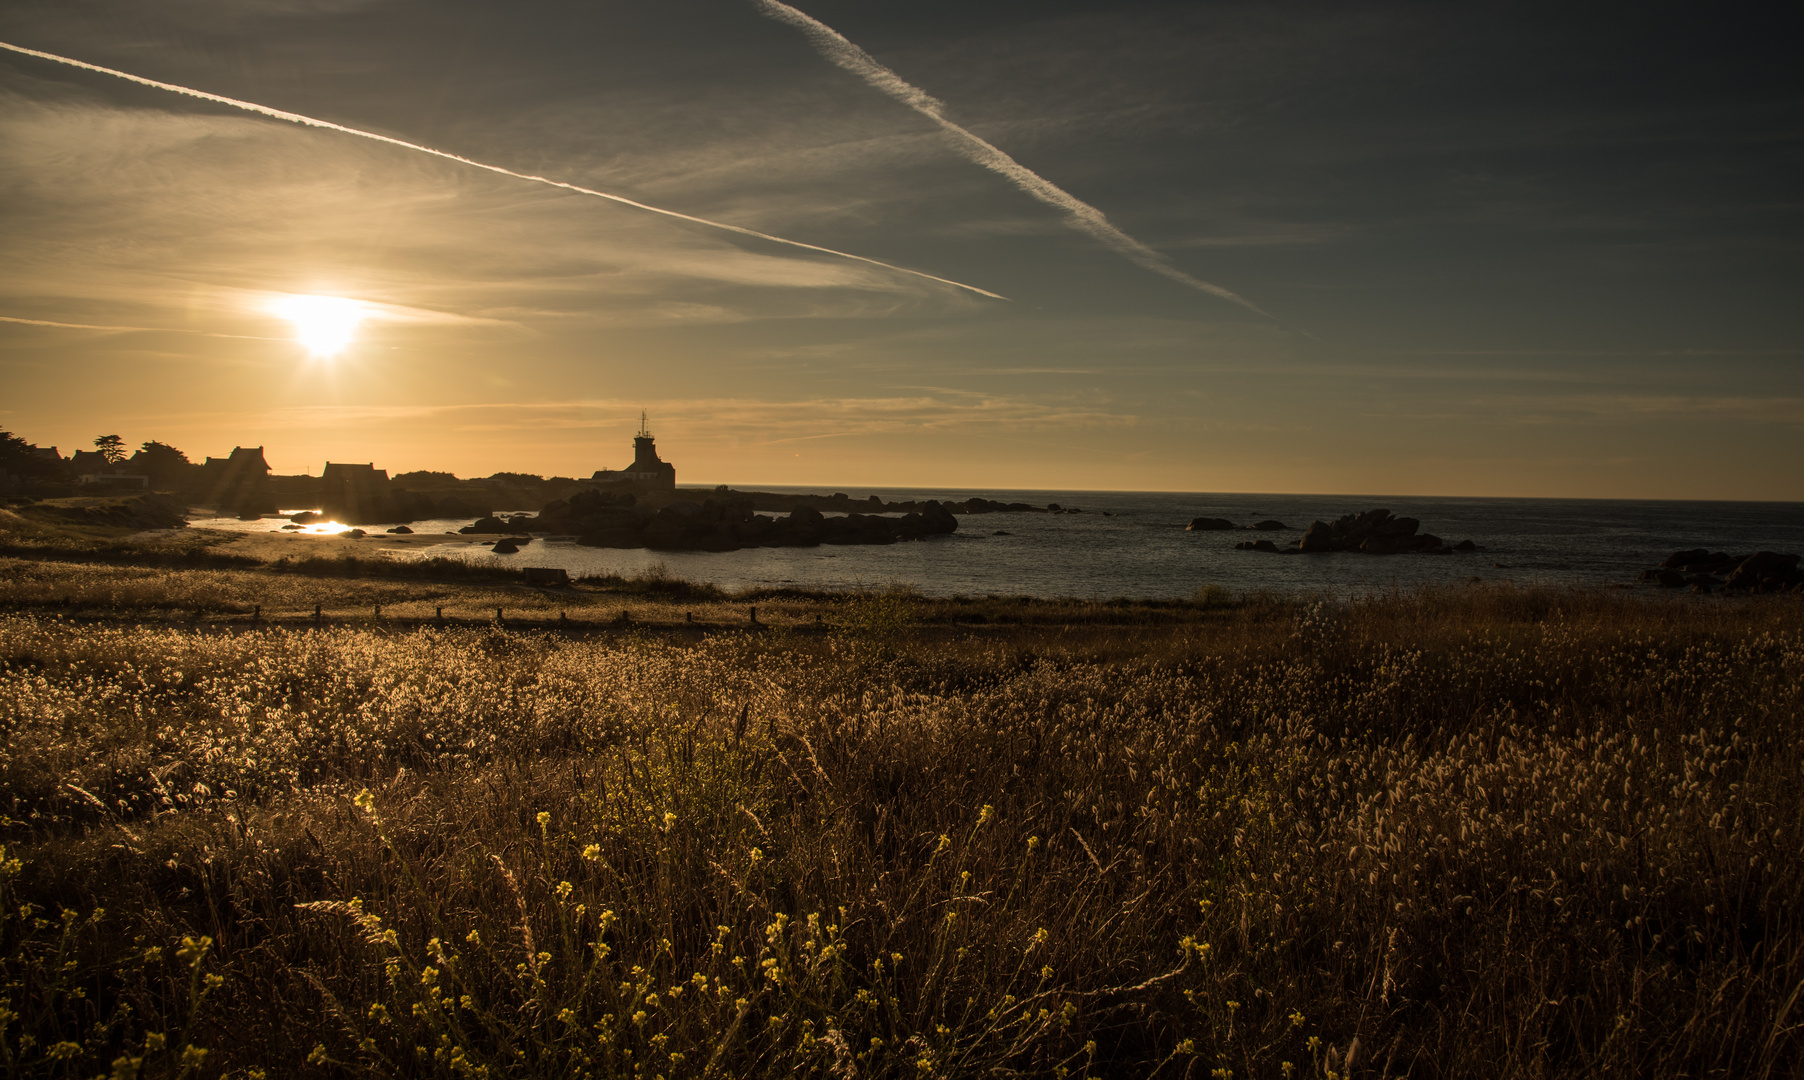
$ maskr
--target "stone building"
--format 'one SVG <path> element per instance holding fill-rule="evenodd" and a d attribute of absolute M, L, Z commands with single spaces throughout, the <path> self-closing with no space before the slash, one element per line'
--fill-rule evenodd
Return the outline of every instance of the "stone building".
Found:
<path fill-rule="evenodd" d="M 209 456 L 201 466 L 197 490 L 204 491 L 204 501 L 222 511 L 234 511 L 242 515 L 269 513 L 276 509 L 269 487 L 270 469 L 261 446 L 253 447 L 235 447 L 228 457 L 220 458 Z"/>
<path fill-rule="evenodd" d="M 321 510 L 329 517 L 344 524 L 359 525 L 396 520 L 399 512 L 386 469 L 376 469 L 372 463 L 333 463 L 327 462 L 321 477 Z"/>
<path fill-rule="evenodd" d="M 634 440 L 635 459 L 629 466 L 619 471 L 603 469 L 595 472 L 590 479 L 600 482 L 632 482 L 652 490 L 675 490 L 676 476 L 674 466 L 661 460 L 655 450 L 654 439 L 649 430 L 645 415 L 642 411 L 640 428 Z"/>

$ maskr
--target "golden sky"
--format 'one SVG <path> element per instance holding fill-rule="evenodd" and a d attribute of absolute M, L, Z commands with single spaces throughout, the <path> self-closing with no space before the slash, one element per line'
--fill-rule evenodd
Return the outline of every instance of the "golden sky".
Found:
<path fill-rule="evenodd" d="M 334 130 L 300 125 L 35 57 L 0 52 L 0 426 L 68 452 L 105 433 L 174 443 L 195 458 L 261 443 L 278 472 L 317 471 L 327 459 L 409 469 L 578 475 L 626 464 L 641 408 L 683 483 L 1761 499 L 1804 499 L 1804 339 L 1797 179 L 1804 101 L 1777 28 L 1717 27 L 1708 13 L 1650 15 L 1635 35 L 1599 16 L 1546 25 L 1420 5 L 1044 3 L 798 4 L 842 39 L 768 1 L 501 5 L 410 0 L 85 0 L 7 5 L 0 41 L 314 118 L 686 215 L 690 221 Z M 337 320 L 343 348 L 296 336 Z"/>

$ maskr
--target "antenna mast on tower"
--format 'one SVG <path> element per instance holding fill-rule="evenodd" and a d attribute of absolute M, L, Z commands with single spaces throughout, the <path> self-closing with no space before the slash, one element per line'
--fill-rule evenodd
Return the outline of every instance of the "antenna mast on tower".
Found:
<path fill-rule="evenodd" d="M 640 429 L 638 433 L 638 437 L 643 438 L 650 438 L 651 436 L 649 431 L 645 413 L 642 409 L 641 418 L 641 422 Z"/>

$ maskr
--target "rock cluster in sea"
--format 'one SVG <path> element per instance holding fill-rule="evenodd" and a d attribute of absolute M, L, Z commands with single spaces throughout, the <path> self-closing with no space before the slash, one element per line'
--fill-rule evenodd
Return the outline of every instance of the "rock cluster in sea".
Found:
<path fill-rule="evenodd" d="M 695 502 L 681 499 L 655 510 L 638 504 L 633 495 L 590 490 L 547 504 L 536 517 L 517 515 L 505 520 L 488 516 L 459 532 L 481 534 L 536 532 L 575 536 L 580 544 L 593 547 L 720 551 L 751 547 L 815 546 L 821 544 L 885 544 L 953 533 L 958 520 L 937 501 L 927 501 L 921 510 L 890 517 L 856 513 L 830 518 L 811 506 L 798 506 L 782 517 L 755 513 L 752 498 L 732 495 Z M 495 549 L 503 552 L 504 540 Z"/>
<path fill-rule="evenodd" d="M 1643 572 L 1641 578 L 1671 589 L 1690 585 L 1695 591 L 1710 592 L 1718 589 L 1766 593 L 1786 591 L 1804 591 L 1804 571 L 1800 571 L 1800 555 L 1762 551 L 1747 555 L 1731 555 L 1700 548 L 1676 552 L 1655 568 Z"/>
<path fill-rule="evenodd" d="M 1263 520 L 1249 526 L 1240 526 L 1228 519 L 1220 518 L 1199 517 L 1193 519 L 1186 527 L 1186 531 L 1223 531 L 1238 530 L 1242 528 L 1259 531 L 1281 531 L 1289 528 L 1284 523 L 1276 520 Z"/>
<path fill-rule="evenodd" d="M 1245 541 L 1235 545 L 1236 549 L 1281 553 L 1361 552 L 1368 554 L 1393 554 L 1416 553 L 1446 554 L 1483 550 L 1470 539 L 1451 544 L 1432 534 L 1418 532 L 1421 524 L 1416 518 L 1396 516 L 1386 509 L 1373 509 L 1361 513 L 1345 515 L 1332 522 L 1314 521 L 1296 545 L 1281 547 L 1269 540 Z"/>

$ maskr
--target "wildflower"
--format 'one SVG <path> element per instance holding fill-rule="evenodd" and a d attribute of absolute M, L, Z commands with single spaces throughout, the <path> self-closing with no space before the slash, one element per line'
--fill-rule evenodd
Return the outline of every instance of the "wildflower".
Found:
<path fill-rule="evenodd" d="M 1054 969 L 1049 965 L 1045 965 L 1040 971 L 1041 978 L 1045 980 L 1050 980 L 1054 974 Z"/>
<path fill-rule="evenodd" d="M 548 828 L 552 817 L 548 811 L 539 811 L 536 816 L 536 821 L 542 830 Z"/>
<path fill-rule="evenodd" d="M 567 899 L 573 890 L 572 884 L 568 881 L 561 881 L 555 890 L 558 897 L 561 900 Z"/>
<path fill-rule="evenodd" d="M 178 958 L 188 962 L 191 966 L 198 966 L 207 951 L 213 944 L 213 938 L 204 935 L 197 939 L 191 936 L 185 936 L 182 941 L 182 946 L 177 952 Z"/>
<path fill-rule="evenodd" d="M 994 816 L 994 809 L 990 804 L 986 804 L 981 807 L 979 819 L 977 825 L 982 826 L 992 820 Z"/>
<path fill-rule="evenodd" d="M 582 852 L 582 856 L 585 860 L 592 861 L 599 861 L 601 850 L 598 844 L 591 843 L 584 848 Z"/>
<path fill-rule="evenodd" d="M 1042 842 L 1039 836 L 1035 835 L 1029 837 L 1027 841 L 1027 847 L 1030 854 L 1037 850 Z"/>
<path fill-rule="evenodd" d="M 1036 930 L 1030 939 L 1029 949 L 1045 944 L 1049 937 L 1048 931 L 1043 927 Z"/>
<path fill-rule="evenodd" d="M 353 800 L 353 805 L 367 814 L 374 814 L 374 795 L 365 787 Z"/>

